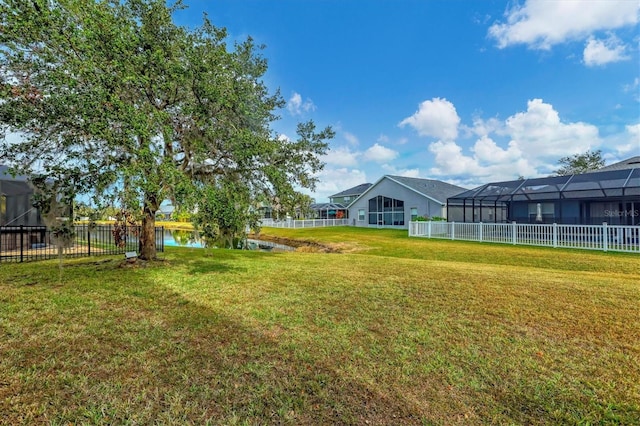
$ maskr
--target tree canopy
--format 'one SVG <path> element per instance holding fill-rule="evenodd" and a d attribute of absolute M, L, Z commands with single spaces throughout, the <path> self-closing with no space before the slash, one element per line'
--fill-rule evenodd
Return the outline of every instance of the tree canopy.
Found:
<path fill-rule="evenodd" d="M 554 172 L 555 175 L 560 176 L 585 173 L 597 170 L 601 168 L 605 165 L 601 150 L 593 151 L 589 150 L 584 153 L 571 156 L 562 157 L 558 162 L 561 167 Z"/>
<path fill-rule="evenodd" d="M 0 121 L 2 133 L 19 132 L 23 138 L 12 144 L 4 137 L 0 142 L 0 161 L 9 162 L 18 173 L 47 176 L 67 185 L 66 191 L 89 194 L 97 201 L 116 196 L 128 210 L 140 213 L 143 225 L 140 257 L 150 259 L 156 256 L 154 232 L 156 211 L 164 198 L 195 206 L 211 188 L 229 188 L 229 181 L 254 198 L 277 199 L 282 208 L 293 207 L 299 197 L 298 188 L 314 188 L 317 173 L 324 166 L 318 157 L 327 150 L 326 140 L 334 135 L 331 129 L 317 130 L 313 122 L 299 123 L 296 141 L 280 136 L 270 128 L 284 102 L 278 92 L 271 94 L 262 80 L 268 64 L 252 38 L 228 47 L 226 29 L 215 27 L 204 15 L 202 26 L 193 30 L 173 23 L 172 13 L 184 6 L 179 2 L 170 7 L 162 0 L 3 0 L 0 4 Z"/>

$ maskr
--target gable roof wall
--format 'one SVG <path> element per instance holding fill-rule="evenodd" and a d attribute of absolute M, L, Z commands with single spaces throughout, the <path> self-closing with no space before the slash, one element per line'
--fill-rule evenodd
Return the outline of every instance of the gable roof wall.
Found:
<path fill-rule="evenodd" d="M 359 196 L 369 188 L 373 185 L 370 183 L 364 183 L 340 192 L 329 196 L 331 198 L 349 196 Z"/>
<path fill-rule="evenodd" d="M 350 207 L 372 190 L 382 181 L 386 179 L 390 180 L 417 193 L 422 196 L 427 198 L 444 206 L 446 203 L 447 198 L 465 191 L 467 189 L 436 180 L 404 177 L 400 176 L 384 175 L 359 196 L 348 206 Z"/>
<path fill-rule="evenodd" d="M 640 156 L 635 156 L 625 160 L 605 166 L 593 172 L 599 172 L 617 170 L 624 170 L 636 168 L 640 168 Z"/>
<path fill-rule="evenodd" d="M 386 177 L 414 191 L 443 205 L 445 205 L 448 198 L 465 191 L 467 189 L 458 186 L 437 180 L 388 175 Z"/>

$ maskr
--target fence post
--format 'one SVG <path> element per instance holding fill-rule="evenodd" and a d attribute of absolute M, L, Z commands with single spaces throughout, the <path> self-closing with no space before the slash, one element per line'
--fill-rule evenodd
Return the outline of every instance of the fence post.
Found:
<path fill-rule="evenodd" d="M 22 225 L 20 225 L 20 262 L 23 262 L 23 254 L 24 238 L 23 234 L 24 226 Z"/>
<path fill-rule="evenodd" d="M 91 242 L 90 227 L 88 226 L 86 226 L 87 230 L 87 240 L 88 252 L 88 256 L 91 256 Z"/>
<path fill-rule="evenodd" d="M 432 226 L 431 228 L 432 222 L 430 221 L 428 221 L 428 227 L 427 225 L 428 233 L 428 238 L 431 238 L 432 230 Z"/>
<path fill-rule="evenodd" d="M 608 250 L 608 226 L 607 222 L 603 222 L 602 226 L 603 232 L 603 249 L 606 253 Z"/>
<path fill-rule="evenodd" d="M 451 239 L 454 240 L 455 240 L 455 222 L 452 222 L 451 225 Z"/>
<path fill-rule="evenodd" d="M 556 248 L 557 248 L 558 244 L 558 230 L 557 223 L 553 223 L 553 247 Z"/>
<path fill-rule="evenodd" d="M 483 240 L 483 224 L 481 221 L 479 224 L 479 241 L 482 242 Z"/>
<path fill-rule="evenodd" d="M 513 221 L 512 224 L 512 241 L 513 245 L 517 245 L 517 226 L 515 221 Z"/>

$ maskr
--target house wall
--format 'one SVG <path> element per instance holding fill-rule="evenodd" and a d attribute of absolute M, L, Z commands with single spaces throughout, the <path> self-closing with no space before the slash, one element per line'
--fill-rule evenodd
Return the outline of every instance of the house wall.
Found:
<path fill-rule="evenodd" d="M 404 201 L 404 225 L 389 225 L 384 227 L 408 229 L 408 225 L 411 219 L 411 208 L 417 208 L 417 215 L 427 217 L 439 216 L 443 217 L 447 214 L 445 206 L 418 194 L 416 192 L 385 178 L 372 187 L 362 196 L 349 207 L 349 215 L 352 225 L 360 227 L 378 227 L 378 225 L 369 224 L 369 200 L 380 195 L 386 197 Z M 364 208 L 364 220 L 359 220 L 359 210 Z"/>
<path fill-rule="evenodd" d="M 38 226 L 42 224 L 37 211 L 32 205 L 31 194 L 19 194 L 21 195 L 9 196 L 0 196 L 0 226 L 18 226 L 22 225 L 27 226 Z"/>
<path fill-rule="evenodd" d="M 352 195 L 350 196 L 334 197 L 330 197 L 330 202 L 336 204 L 341 204 L 345 206 L 349 205 L 354 200 L 358 197 Z"/>

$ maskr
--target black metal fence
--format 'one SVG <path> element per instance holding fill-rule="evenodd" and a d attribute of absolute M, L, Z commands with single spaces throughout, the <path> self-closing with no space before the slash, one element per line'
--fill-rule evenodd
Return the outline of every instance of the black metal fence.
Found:
<path fill-rule="evenodd" d="M 139 252 L 139 237 L 141 230 L 140 226 L 119 227 L 112 225 L 99 225 L 95 226 L 83 225 L 77 225 L 73 227 L 74 231 L 67 242 L 63 244 L 53 231 L 42 226 L 30 226 L 0 227 L 0 262 L 21 262 L 50 259 L 58 257 L 60 248 L 65 257 L 84 257 L 89 256 L 123 254 L 127 252 Z M 164 227 L 155 227 L 155 236 L 157 251 L 164 252 Z"/>

